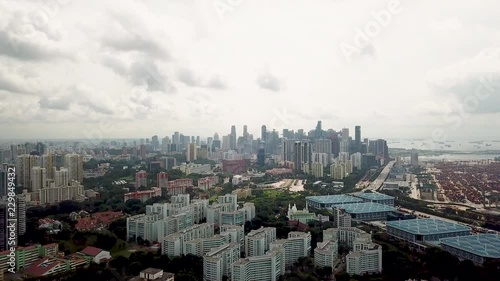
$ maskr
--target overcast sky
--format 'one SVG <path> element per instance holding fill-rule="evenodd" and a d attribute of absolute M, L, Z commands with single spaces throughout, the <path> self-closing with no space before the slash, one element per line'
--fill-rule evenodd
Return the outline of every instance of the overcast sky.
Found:
<path fill-rule="evenodd" d="M 156 134 L 162 137 L 178 130 L 186 135 L 212 136 L 216 131 L 221 135 L 228 134 L 233 123 L 241 135 L 243 125 L 248 125 L 249 131 L 260 136 L 260 127 L 264 124 L 270 128 L 311 129 L 322 119 L 324 129 L 362 126 L 363 137 L 384 138 L 456 138 L 500 138 L 500 1 L 471 1 L 443 0 L 439 1 L 267 0 L 142 0 L 98 1 L 54 0 L 38 1 L 0 0 L 0 138 L 18 138 L 149 137 Z"/>

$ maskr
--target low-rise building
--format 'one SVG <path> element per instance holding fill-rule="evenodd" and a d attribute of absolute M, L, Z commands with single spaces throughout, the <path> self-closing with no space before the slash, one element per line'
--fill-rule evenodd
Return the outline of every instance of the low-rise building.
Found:
<path fill-rule="evenodd" d="M 315 213 L 310 213 L 308 209 L 298 210 L 296 206 L 296 204 L 295 204 L 291 207 L 289 204 L 288 209 L 287 216 L 290 221 L 298 221 L 302 223 L 306 224 L 311 221 L 317 221 L 318 219 Z"/>
<path fill-rule="evenodd" d="M 137 276 L 131 279 L 128 280 L 130 281 L 174 281 L 175 275 L 175 274 L 162 271 L 164 270 L 153 268 L 148 268 L 144 270 L 142 270 L 139 274 L 139 276 Z"/>
<path fill-rule="evenodd" d="M 110 252 L 92 246 L 88 246 L 78 253 L 83 256 L 88 260 L 97 264 L 101 264 L 100 263 L 109 261 L 111 258 Z"/>
<path fill-rule="evenodd" d="M 137 191 L 124 194 L 124 202 L 125 202 L 132 199 L 137 199 L 143 201 L 141 202 L 145 202 L 149 199 L 163 195 L 162 194 L 161 189 L 157 187 L 154 187 L 150 189 L 152 190 Z"/>

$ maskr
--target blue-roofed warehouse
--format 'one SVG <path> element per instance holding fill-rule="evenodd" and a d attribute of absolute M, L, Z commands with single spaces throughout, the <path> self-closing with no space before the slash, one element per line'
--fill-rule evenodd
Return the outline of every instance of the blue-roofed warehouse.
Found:
<path fill-rule="evenodd" d="M 391 196 L 385 194 L 373 192 L 365 192 L 367 193 L 359 192 L 361 193 L 356 193 L 352 195 L 359 198 L 360 198 L 365 202 L 369 202 L 382 204 L 392 206 L 394 206 L 394 202 L 395 198 Z"/>
<path fill-rule="evenodd" d="M 409 220 L 405 220 L 389 221 L 386 223 L 388 235 L 413 243 L 420 244 L 427 242 L 438 241 L 442 238 L 471 235 L 471 228 L 467 226 L 436 219 L 411 219 Z"/>
<path fill-rule="evenodd" d="M 376 220 L 387 220 L 387 215 L 397 210 L 394 207 L 382 204 L 369 202 L 361 202 L 359 203 L 354 203 L 348 204 L 336 205 L 335 208 L 343 210 L 347 213 L 350 214 L 353 220 L 369 221 Z"/>
<path fill-rule="evenodd" d="M 347 195 L 341 194 L 343 195 L 336 195 L 316 196 L 312 196 L 306 197 L 306 205 L 313 208 L 320 209 L 331 208 L 337 205 L 355 203 L 359 203 L 363 202 L 363 199 Z"/>
<path fill-rule="evenodd" d="M 461 259 L 468 259 L 479 265 L 484 264 L 487 260 L 500 259 L 500 236 L 496 234 L 476 234 L 478 235 L 462 236 L 439 239 L 442 248 Z"/>

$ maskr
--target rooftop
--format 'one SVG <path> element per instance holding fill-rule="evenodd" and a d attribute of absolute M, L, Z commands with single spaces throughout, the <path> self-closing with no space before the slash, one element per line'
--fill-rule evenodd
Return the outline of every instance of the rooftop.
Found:
<path fill-rule="evenodd" d="M 305 199 L 309 200 L 322 204 L 340 204 L 353 203 L 360 202 L 364 201 L 362 199 L 347 195 L 342 194 L 340 195 L 335 195 L 315 196 L 309 196 Z"/>
<path fill-rule="evenodd" d="M 394 197 L 384 194 L 380 193 L 376 193 L 372 192 L 373 193 L 360 193 L 352 194 L 356 197 L 357 197 L 369 200 L 381 200 L 394 199 Z"/>
<path fill-rule="evenodd" d="M 500 258 L 500 236 L 495 234 L 477 234 L 479 235 L 461 236 L 440 239 L 440 243 L 449 246 L 483 257 L 492 258 Z"/>
<path fill-rule="evenodd" d="M 141 273 L 150 274 L 154 274 L 164 271 L 161 269 L 152 268 L 148 268 L 142 271 L 141 272 Z"/>
<path fill-rule="evenodd" d="M 99 253 L 103 251 L 102 249 L 90 246 L 85 247 L 83 250 L 79 252 L 89 256 L 95 256 L 99 254 Z"/>
<path fill-rule="evenodd" d="M 353 214 L 369 213 L 382 212 L 388 212 L 397 210 L 394 207 L 378 203 L 366 202 L 362 203 L 342 204 L 335 207 L 337 207 L 343 209 L 348 213 Z"/>
<path fill-rule="evenodd" d="M 460 224 L 451 223 L 446 221 L 435 219 L 409 219 L 411 220 L 406 220 L 388 221 L 386 225 L 389 227 L 391 227 L 414 234 L 419 235 L 429 235 L 446 233 L 450 233 L 462 231 L 468 231 L 472 230 L 468 227 Z"/>

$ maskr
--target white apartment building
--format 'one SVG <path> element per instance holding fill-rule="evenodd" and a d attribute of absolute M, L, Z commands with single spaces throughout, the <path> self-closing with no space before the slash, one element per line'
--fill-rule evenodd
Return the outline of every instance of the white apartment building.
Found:
<path fill-rule="evenodd" d="M 154 223 L 160 219 L 158 215 L 151 215 L 141 214 L 127 218 L 127 238 L 136 240 L 139 236 L 145 240 L 153 241 L 153 237 L 158 234 L 157 224 Z"/>
<path fill-rule="evenodd" d="M 227 194 L 223 196 L 219 196 L 217 202 L 220 204 L 230 204 L 232 205 L 231 210 L 236 210 L 238 207 L 237 199 L 238 201 L 238 199 L 236 194 Z"/>
<path fill-rule="evenodd" d="M 333 179 L 335 179 L 340 180 L 345 178 L 346 174 L 345 164 L 343 163 L 339 164 L 332 164 L 330 167 L 330 174 Z"/>
<path fill-rule="evenodd" d="M 240 251 L 243 251 L 245 246 L 244 226 L 232 225 L 221 225 L 219 228 L 221 235 L 229 234 L 229 242 L 232 243 L 238 243 L 240 246 Z"/>
<path fill-rule="evenodd" d="M 231 277 L 232 264 L 239 260 L 240 257 L 239 244 L 235 243 L 229 243 L 216 248 L 212 249 L 203 256 L 203 280 L 208 281 L 222 281 L 223 276 Z"/>
<path fill-rule="evenodd" d="M 47 187 L 47 170 L 38 166 L 34 166 L 36 167 L 31 168 L 31 184 L 32 190 L 33 192 L 37 192 L 39 190 Z"/>
<path fill-rule="evenodd" d="M 345 211 L 345 210 L 339 208 L 335 208 L 334 210 L 334 214 L 335 226 L 339 228 L 342 227 L 351 227 L 352 223 L 352 219 L 351 215 L 346 212 Z"/>
<path fill-rule="evenodd" d="M 328 165 L 331 161 L 331 154 L 327 153 L 312 153 L 312 159 L 313 163 L 318 163 L 324 166 L 328 166 Z"/>
<path fill-rule="evenodd" d="M 382 271 L 382 249 L 381 245 L 376 244 L 371 241 L 370 234 L 364 234 L 357 238 L 353 242 L 353 248 L 351 252 L 346 256 L 346 271 L 351 275 L 362 275 L 366 273 L 378 273 Z"/>
<path fill-rule="evenodd" d="M 283 249 L 276 248 L 272 251 L 267 252 L 265 255 L 255 256 L 244 258 L 232 264 L 232 281 L 277 281 L 282 274 L 283 276 L 285 272 L 284 261 L 284 254 Z"/>
<path fill-rule="evenodd" d="M 314 257 L 315 265 L 319 267 L 325 267 L 329 266 L 334 268 L 338 260 L 338 241 L 334 240 L 328 240 L 317 243 L 317 247 L 314 250 Z"/>
<path fill-rule="evenodd" d="M 46 187 L 30 193 L 26 193 L 26 201 L 34 202 L 38 204 L 52 204 L 66 200 L 83 201 L 85 198 L 83 185 L 76 181 L 71 181 L 70 185 L 64 186 L 55 186 L 55 182 L 49 182 L 49 185 Z"/>
<path fill-rule="evenodd" d="M 338 243 L 343 244 L 350 248 L 353 246 L 353 241 L 360 236 L 367 233 L 358 228 L 354 227 L 340 227 L 338 228 L 331 228 L 323 230 L 323 241 L 330 240 L 338 240 Z"/>
<path fill-rule="evenodd" d="M 227 235 L 223 235 L 217 234 L 212 237 L 206 238 L 201 238 L 185 242 L 184 245 L 184 255 L 190 254 L 198 256 L 202 256 L 208 252 L 213 248 L 219 247 L 225 244 L 228 244 L 230 237 Z"/>
<path fill-rule="evenodd" d="M 290 232 L 288 235 L 288 239 L 283 239 L 277 240 L 270 244 L 270 249 L 280 248 L 284 249 L 285 262 L 285 266 L 290 266 L 301 257 L 305 257 L 310 255 L 311 251 L 311 234 L 302 232 Z"/>
<path fill-rule="evenodd" d="M 350 157 L 350 159 L 352 163 L 352 167 L 357 169 L 360 170 L 362 165 L 362 154 L 358 152 L 353 154 Z"/>
<path fill-rule="evenodd" d="M 60 168 L 58 172 L 55 167 L 54 169 L 54 179 L 55 185 L 56 187 L 61 186 L 65 186 L 69 185 L 70 180 L 69 179 L 69 173 L 68 169 L 64 168 Z"/>
<path fill-rule="evenodd" d="M 162 254 L 169 256 L 179 256 L 185 253 L 185 244 L 186 242 L 198 239 L 210 238 L 214 236 L 214 224 L 206 223 L 202 223 L 204 224 L 199 224 L 188 227 L 185 229 L 175 233 L 170 234 L 164 237 L 162 243 Z"/>
<path fill-rule="evenodd" d="M 246 257 L 259 256 L 263 255 L 270 250 L 270 244 L 276 241 L 276 228 L 272 227 L 262 227 L 259 229 L 250 231 L 245 238 L 245 253 Z"/>

